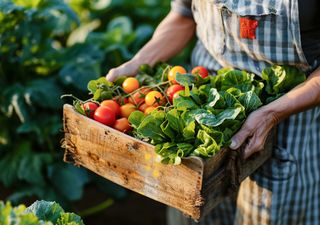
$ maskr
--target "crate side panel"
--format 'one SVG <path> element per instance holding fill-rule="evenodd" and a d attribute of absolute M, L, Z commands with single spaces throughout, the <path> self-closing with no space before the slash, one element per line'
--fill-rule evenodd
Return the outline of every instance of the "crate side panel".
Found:
<path fill-rule="evenodd" d="M 202 183 L 203 164 L 193 160 L 186 160 L 180 166 L 166 165 L 157 162 L 153 146 L 140 141 L 85 117 L 75 112 L 71 106 L 64 106 L 64 120 L 65 140 L 66 154 L 70 156 L 74 159 L 74 163 L 83 166 L 104 177 L 122 186 L 137 192 L 158 201 L 174 207 L 191 216 L 196 219 L 200 216 L 200 207 L 202 203 L 202 199 L 200 195 Z"/>

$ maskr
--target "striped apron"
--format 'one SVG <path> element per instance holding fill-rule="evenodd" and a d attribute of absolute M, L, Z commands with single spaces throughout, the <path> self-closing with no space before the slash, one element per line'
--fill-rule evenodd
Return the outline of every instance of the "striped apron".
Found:
<path fill-rule="evenodd" d="M 241 183 L 237 199 L 227 199 L 213 210 L 210 214 L 197 223 L 186 217 L 174 209 L 168 208 L 168 225 L 212 225 L 251 224 L 256 225 L 260 224 L 285 225 L 315 225 L 320 224 L 320 106 L 307 111 L 293 115 L 278 125 L 277 141 L 274 147 L 272 157 L 259 169 Z M 281 64 L 294 65 L 306 71 L 314 69 L 309 66 L 301 48 L 298 6 L 298 0 L 192 0 L 192 6 L 193 16 L 197 24 L 197 31 L 198 41 L 192 55 L 192 66 L 201 65 L 206 67 L 212 72 L 216 71 L 222 67 L 230 67 L 247 70 L 259 75 L 264 68 L 273 64 Z M 257 26 L 248 29 L 254 34 L 242 38 L 240 34 L 246 27 L 241 26 L 240 21 L 251 24 L 252 20 Z"/>

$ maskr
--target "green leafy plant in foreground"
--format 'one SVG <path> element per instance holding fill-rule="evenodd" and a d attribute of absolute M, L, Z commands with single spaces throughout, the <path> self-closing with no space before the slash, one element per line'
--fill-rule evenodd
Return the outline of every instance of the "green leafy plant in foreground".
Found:
<path fill-rule="evenodd" d="M 133 1 L 129 0 L 115 1 L 61 0 L 0 0 L 0 157 L 0 194 L 6 193 L 3 197 L 15 204 L 22 202 L 29 198 L 34 198 L 57 201 L 64 207 L 72 207 L 71 202 L 82 199 L 86 185 L 95 185 L 103 192 L 116 199 L 125 197 L 127 191 L 112 183 L 97 177 L 88 171 L 62 162 L 62 151 L 60 141 L 63 137 L 62 126 L 62 106 L 64 102 L 60 98 L 62 94 L 71 92 L 80 97 L 86 95 L 86 86 L 89 81 L 95 79 L 104 74 L 110 69 L 119 65 L 132 57 L 151 36 L 155 27 L 168 11 L 170 2 L 166 1 Z"/>
<path fill-rule="evenodd" d="M 219 71 L 217 76 L 213 76 L 207 79 L 196 78 L 192 75 L 184 75 L 178 74 L 176 78 L 177 82 L 185 86 L 185 91 L 181 93 L 179 98 L 174 99 L 173 103 L 173 107 L 168 107 L 163 110 L 154 111 L 149 115 L 145 116 L 142 112 L 136 111 L 130 115 L 129 120 L 133 127 L 135 136 L 156 145 L 156 153 L 159 154 L 163 163 L 176 164 L 180 164 L 182 157 L 186 157 L 192 155 L 206 158 L 212 156 L 223 147 L 228 146 L 231 138 L 240 128 L 249 114 L 263 105 L 281 96 L 298 84 L 302 82 L 306 79 L 305 75 L 296 68 L 287 66 L 273 66 L 262 71 L 262 80 L 253 74 L 248 72 L 230 69 L 223 69 Z"/>
<path fill-rule="evenodd" d="M 58 204 L 54 202 L 41 201 L 37 201 L 27 208 L 23 205 L 17 206 L 13 208 L 10 202 L 5 203 L 0 200 L 0 225 L 9 225 L 13 224 L 20 225 L 84 225 L 82 219 L 77 215 L 73 213 L 65 212 L 63 208 Z"/>

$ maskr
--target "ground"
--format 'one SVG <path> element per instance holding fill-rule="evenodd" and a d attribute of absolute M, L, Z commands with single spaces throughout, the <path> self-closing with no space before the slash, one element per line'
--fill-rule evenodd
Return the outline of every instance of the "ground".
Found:
<path fill-rule="evenodd" d="M 122 200 L 116 202 L 109 208 L 97 214 L 87 217 L 83 218 L 86 225 L 165 225 L 165 214 L 166 206 L 153 200 L 133 192 L 128 192 L 128 196 Z M 97 194 L 91 193 L 93 197 L 87 196 L 85 199 L 97 200 Z"/>

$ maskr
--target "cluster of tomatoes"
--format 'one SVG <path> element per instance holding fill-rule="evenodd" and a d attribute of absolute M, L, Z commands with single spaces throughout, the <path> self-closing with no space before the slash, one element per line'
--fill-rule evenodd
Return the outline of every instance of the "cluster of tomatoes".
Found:
<path fill-rule="evenodd" d="M 117 96 L 112 99 L 104 100 L 99 104 L 90 101 L 82 104 L 82 108 L 87 116 L 101 123 L 125 133 L 132 129 L 128 120 L 131 113 L 137 110 L 141 111 L 146 115 L 150 114 L 154 110 L 158 110 L 162 106 L 166 105 L 168 101 L 172 104 L 173 100 L 174 99 L 179 97 L 179 93 L 184 90 L 184 86 L 178 84 L 175 78 L 177 73 L 184 74 L 188 72 L 181 66 L 173 66 L 168 73 L 168 78 L 170 85 L 165 91 L 157 90 L 148 86 L 144 87 L 140 87 L 139 81 L 133 77 L 129 77 L 124 80 L 122 84 L 122 89 L 126 95 L 122 96 Z M 190 71 L 193 74 L 198 75 L 204 78 L 208 76 L 208 72 L 206 68 L 199 66 Z"/>

